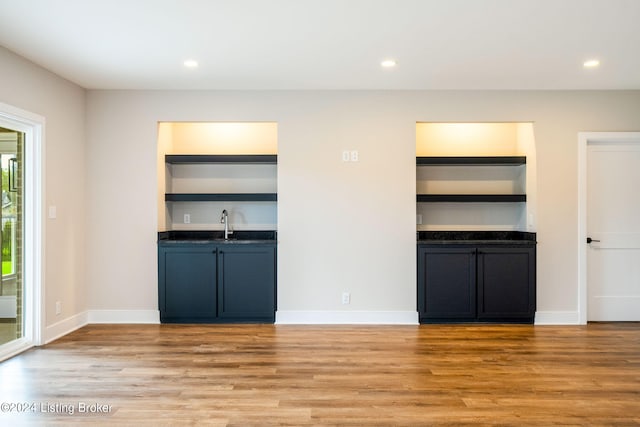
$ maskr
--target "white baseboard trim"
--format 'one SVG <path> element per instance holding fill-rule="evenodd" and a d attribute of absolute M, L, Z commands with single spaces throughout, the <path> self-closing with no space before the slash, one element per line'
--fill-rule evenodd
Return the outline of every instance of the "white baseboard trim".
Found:
<path fill-rule="evenodd" d="M 301 311 L 277 310 L 275 324 L 364 324 L 397 325 L 419 325 L 418 313 L 415 311 Z"/>
<path fill-rule="evenodd" d="M 579 312 L 567 311 L 537 311 L 535 317 L 534 325 L 580 325 L 580 319 Z"/>
<path fill-rule="evenodd" d="M 88 323 L 93 324 L 160 324 L 160 315 L 159 310 L 89 310 L 88 315 Z"/>
<path fill-rule="evenodd" d="M 35 345 L 30 341 L 25 338 L 14 340 L 4 344 L 0 345 L 0 363 L 12 357 L 29 349 Z"/>
<path fill-rule="evenodd" d="M 65 319 L 46 327 L 44 335 L 44 343 L 47 344 L 88 324 L 124 324 L 128 323 L 133 324 L 159 324 L 159 310 L 88 310 Z"/>
<path fill-rule="evenodd" d="M 88 324 L 88 312 L 85 311 L 55 323 L 45 328 L 44 334 L 44 343 L 47 344 Z"/>

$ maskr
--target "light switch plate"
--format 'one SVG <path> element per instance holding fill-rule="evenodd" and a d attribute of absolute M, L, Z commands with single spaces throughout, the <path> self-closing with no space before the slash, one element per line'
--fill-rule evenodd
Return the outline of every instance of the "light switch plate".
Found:
<path fill-rule="evenodd" d="M 55 205 L 51 205 L 48 209 L 48 218 L 51 219 L 56 219 L 57 217 L 57 208 Z"/>
<path fill-rule="evenodd" d="M 184 214 L 184 224 L 190 224 L 191 222 L 190 218 L 190 214 Z"/>

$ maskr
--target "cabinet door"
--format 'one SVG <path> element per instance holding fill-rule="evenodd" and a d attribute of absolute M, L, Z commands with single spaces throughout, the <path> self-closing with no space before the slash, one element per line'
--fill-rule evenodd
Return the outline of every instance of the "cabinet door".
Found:
<path fill-rule="evenodd" d="M 520 321 L 525 320 L 532 321 L 535 313 L 535 247 L 528 247 L 494 248 L 478 248 L 478 319 L 485 320 Z"/>
<path fill-rule="evenodd" d="M 162 321 L 202 322 L 216 318 L 217 311 L 216 272 L 216 250 L 214 246 L 206 245 L 182 245 L 178 247 L 159 247 L 159 305 Z"/>
<path fill-rule="evenodd" d="M 219 315 L 222 319 L 252 321 L 264 321 L 273 322 L 275 317 L 276 251 L 274 247 L 259 245 L 240 245 L 221 248 L 218 255 L 218 265 L 219 295 L 218 302 Z"/>
<path fill-rule="evenodd" d="M 476 263 L 475 248 L 427 247 L 419 247 L 418 252 L 418 308 L 420 319 L 425 321 L 446 320 L 454 321 L 467 320 L 474 320 L 476 316 Z"/>

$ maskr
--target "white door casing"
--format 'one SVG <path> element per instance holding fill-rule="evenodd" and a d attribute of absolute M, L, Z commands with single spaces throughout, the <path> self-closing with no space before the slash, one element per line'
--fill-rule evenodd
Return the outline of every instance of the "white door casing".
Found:
<path fill-rule="evenodd" d="M 43 297 L 44 299 L 44 232 L 43 211 L 45 190 L 44 186 L 45 166 L 44 158 L 45 154 L 45 144 L 44 137 L 45 119 L 41 116 L 0 102 L 0 126 L 6 128 L 25 133 L 24 148 L 25 167 L 24 172 L 24 232 L 23 239 L 24 253 L 23 258 L 25 297 L 23 302 L 24 318 L 24 337 L 2 346 L 0 353 L 0 360 L 10 357 L 34 345 L 41 345 L 45 319 Z"/>
<path fill-rule="evenodd" d="M 640 320 L 640 223 L 637 219 L 640 211 L 640 132 L 590 132 L 579 134 L 578 182 L 579 186 L 578 245 L 579 290 L 578 301 L 579 323 L 584 324 L 589 320 L 614 321 Z M 587 237 L 593 238 L 593 243 L 587 243 Z"/>

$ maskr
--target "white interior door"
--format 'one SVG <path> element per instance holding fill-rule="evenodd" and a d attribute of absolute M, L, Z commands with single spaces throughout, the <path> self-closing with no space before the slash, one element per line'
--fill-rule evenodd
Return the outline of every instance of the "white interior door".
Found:
<path fill-rule="evenodd" d="M 640 321 L 640 140 L 627 142 L 588 142 L 587 150 L 587 235 L 591 241 L 587 246 L 587 321 Z"/>

